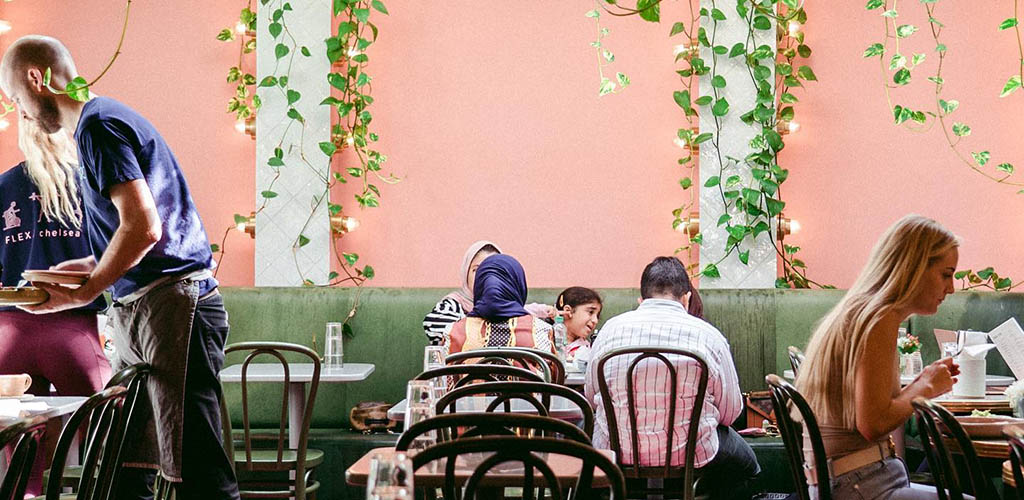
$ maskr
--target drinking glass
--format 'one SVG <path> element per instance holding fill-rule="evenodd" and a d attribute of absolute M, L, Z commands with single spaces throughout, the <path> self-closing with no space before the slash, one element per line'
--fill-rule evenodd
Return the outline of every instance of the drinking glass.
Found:
<path fill-rule="evenodd" d="M 407 407 L 412 407 L 418 405 L 426 405 L 433 408 L 435 401 L 433 391 L 433 384 L 428 380 L 413 380 L 408 382 L 406 399 L 407 403 Z"/>
<path fill-rule="evenodd" d="M 324 364 L 325 368 L 335 368 L 343 366 L 343 343 L 342 334 L 343 328 L 341 323 L 333 322 L 329 322 L 326 326 L 324 349 Z"/>
<path fill-rule="evenodd" d="M 379 453 L 372 456 L 368 476 L 366 495 L 366 500 L 412 500 L 414 495 L 413 472 L 412 464 L 405 454 L 399 453 L 389 456 Z"/>
<path fill-rule="evenodd" d="M 943 342 L 942 347 L 943 357 L 956 357 L 959 353 L 959 347 L 957 342 Z"/>
<path fill-rule="evenodd" d="M 445 366 L 445 359 L 444 346 L 429 345 L 425 347 L 424 354 L 424 359 L 423 370 L 425 371 Z"/>
<path fill-rule="evenodd" d="M 435 415 L 435 407 L 426 405 L 411 405 L 406 407 L 406 412 L 404 424 L 404 429 L 407 430 L 415 424 L 434 417 Z M 435 444 L 436 442 L 436 435 L 434 431 L 430 431 L 415 438 L 408 448 L 410 452 L 417 452 Z"/>

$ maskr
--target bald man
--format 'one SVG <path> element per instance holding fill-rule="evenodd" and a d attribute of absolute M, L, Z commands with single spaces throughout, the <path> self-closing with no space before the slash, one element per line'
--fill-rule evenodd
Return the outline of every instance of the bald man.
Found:
<path fill-rule="evenodd" d="M 0 63 L 0 87 L 18 108 L 23 119 L 32 121 L 48 133 L 68 133 L 76 138 L 82 174 L 82 193 L 92 256 L 59 264 L 58 269 L 91 271 L 89 280 L 77 290 L 38 282 L 50 295 L 48 302 L 24 309 L 34 313 L 48 313 L 84 306 L 111 288 L 114 303 L 110 315 L 120 367 L 143 362 L 155 366 L 147 388 L 149 403 L 142 404 L 141 426 L 132 428 L 118 491 L 118 499 L 153 498 L 150 489 L 155 469 L 176 486 L 178 500 L 193 499 L 211 500 L 240 498 L 231 464 L 221 445 L 218 373 L 222 366 L 228 330 L 227 315 L 210 269 L 214 266 L 208 240 L 179 165 L 166 142 L 147 120 L 124 104 L 108 97 L 95 97 L 82 103 L 52 89 L 62 89 L 78 75 L 70 53 L 58 39 L 30 34 L 11 44 Z M 51 71 L 50 87 L 43 82 L 47 68 Z"/>

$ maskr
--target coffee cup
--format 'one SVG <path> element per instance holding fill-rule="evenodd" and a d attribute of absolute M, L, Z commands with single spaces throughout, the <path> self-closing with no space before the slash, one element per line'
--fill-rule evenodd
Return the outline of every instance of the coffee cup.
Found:
<path fill-rule="evenodd" d="M 0 375 L 0 397 L 15 397 L 23 395 L 29 388 L 32 382 L 31 375 L 23 374 Z"/>

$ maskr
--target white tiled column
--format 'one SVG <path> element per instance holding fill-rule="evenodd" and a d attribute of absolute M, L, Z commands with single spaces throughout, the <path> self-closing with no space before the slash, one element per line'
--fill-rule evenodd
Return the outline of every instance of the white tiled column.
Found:
<path fill-rule="evenodd" d="M 301 99 L 293 105 L 306 121 L 303 149 L 311 166 L 301 161 L 299 144 L 302 127 L 286 116 L 289 108 L 284 89 L 277 86 L 259 88 L 262 107 L 256 119 L 256 205 L 263 203 L 261 192 L 267 189 L 277 172 L 266 163 L 280 144 L 284 152 L 284 166 L 272 189 L 277 195 L 256 218 L 255 286 L 301 286 L 304 278 L 319 284 L 326 282 L 329 272 L 331 235 L 326 200 L 313 211 L 314 199 L 323 195 L 325 184 L 321 177 L 328 175 L 328 165 L 318 147 L 319 142 L 330 140 L 330 107 L 318 104 L 330 93 L 326 77 L 331 65 L 325 54 L 324 40 L 331 35 L 331 0 L 305 0 L 300 7 L 283 13 L 288 31 L 275 40 L 268 31 L 273 11 L 281 6 L 281 1 L 259 6 L 257 32 L 257 81 L 273 73 L 279 76 L 287 70 L 288 57 L 277 60 L 275 50 L 276 44 L 294 37 L 296 45 L 290 49 L 295 54 L 289 79 L 290 88 L 301 93 Z M 296 242 L 301 232 L 310 242 L 299 249 Z M 298 53 L 302 45 L 309 48 L 312 57 L 305 57 Z"/>
<path fill-rule="evenodd" d="M 743 160 L 751 151 L 749 141 L 760 132 L 760 125 L 747 125 L 741 121 L 740 116 L 755 107 L 756 91 L 743 56 L 715 55 L 711 48 L 700 46 L 700 56 L 709 67 L 717 57 L 717 73 L 727 80 L 726 88 L 720 90 L 729 103 L 729 113 L 723 117 L 719 152 L 711 141 L 702 143 L 700 149 L 700 225 L 703 241 L 700 250 L 700 267 L 717 262 L 725 252 L 728 235 L 717 223 L 725 208 L 719 187 L 705 188 L 704 183 L 712 176 L 720 176 L 723 182 L 731 175 L 740 175 L 746 185 L 750 185 L 750 169 L 743 162 L 719 172 L 721 164 L 730 165 L 729 157 Z M 750 250 L 748 265 L 742 263 L 735 252 L 717 265 L 721 278 L 701 278 L 701 288 L 773 288 L 777 275 L 777 257 L 770 235 L 765 231 L 752 244 L 749 239 L 740 244 L 741 250 Z M 713 45 L 723 45 L 730 48 L 736 43 L 745 42 L 749 31 L 746 21 L 740 18 L 735 9 L 735 3 L 715 2 L 728 19 L 718 22 Z M 772 30 L 756 30 L 755 47 L 764 44 L 776 48 L 775 24 L 772 20 Z M 709 105 L 701 109 L 700 132 L 713 132 L 717 129 Z M 701 95 L 712 95 L 711 73 L 700 78 Z M 712 37 L 712 20 L 702 20 L 708 37 Z M 712 11 L 711 0 L 701 0 L 701 7 Z M 733 209 L 730 213 L 736 219 L 743 217 Z M 775 225 L 773 221 L 771 230 L 774 235 Z"/>

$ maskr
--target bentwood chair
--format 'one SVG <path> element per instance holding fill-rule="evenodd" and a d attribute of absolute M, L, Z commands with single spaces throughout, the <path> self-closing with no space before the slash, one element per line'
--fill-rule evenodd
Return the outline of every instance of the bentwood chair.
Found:
<path fill-rule="evenodd" d="M 553 366 L 549 364 L 545 358 L 540 355 L 541 351 L 533 349 L 515 348 L 504 348 L 487 347 L 452 354 L 446 357 L 446 363 L 450 365 L 465 364 L 479 364 L 517 366 L 542 374 L 545 382 L 551 382 L 558 383 L 554 378 Z M 564 384 L 564 366 L 561 371 L 562 380 Z"/>
<path fill-rule="evenodd" d="M 791 366 L 794 374 L 794 378 L 798 375 L 800 367 L 805 358 L 804 353 L 798 348 L 794 346 L 788 346 L 787 350 Z"/>
<path fill-rule="evenodd" d="M 535 500 L 534 488 L 547 488 L 547 494 L 540 497 L 555 500 L 600 498 L 599 493 L 593 486 L 595 469 L 599 469 L 605 476 L 611 491 L 611 500 L 620 500 L 626 498 L 625 482 L 622 472 L 611 460 L 589 445 L 568 440 L 547 438 L 530 438 L 503 436 L 487 436 L 470 439 L 459 439 L 438 444 L 420 451 L 412 458 L 414 471 L 436 460 L 445 459 L 447 463 L 454 463 L 460 459 L 466 463 L 477 463 L 465 483 L 463 500 L 474 500 L 484 497 L 481 490 L 487 488 L 488 472 L 505 464 L 521 464 L 524 473 L 517 478 L 522 482 L 516 485 L 504 484 L 504 486 L 522 487 L 523 500 Z M 580 459 L 581 466 L 572 490 L 572 495 L 567 495 L 558 480 L 554 457 L 558 455 Z M 454 467 L 445 467 L 445 500 L 454 500 L 457 489 L 456 471 Z M 493 453 L 483 460 L 472 460 L 475 454 Z"/>
<path fill-rule="evenodd" d="M 431 380 L 441 377 L 456 377 L 452 389 L 465 386 L 474 381 L 489 382 L 496 382 L 503 378 L 513 378 L 525 381 L 544 382 L 542 376 L 527 369 L 512 366 L 500 365 L 462 364 L 458 365 L 450 365 L 425 371 L 417 375 L 413 380 Z"/>
<path fill-rule="evenodd" d="M 0 448 L 13 447 L 7 470 L 0 485 L 0 500 L 23 500 L 28 481 L 38 448 L 39 438 L 45 430 L 47 418 L 43 417 L 30 417 L 17 420 L 4 427 L 0 434 Z"/>
<path fill-rule="evenodd" d="M 225 447 L 234 460 L 236 470 L 284 475 L 282 479 L 239 482 L 241 498 L 292 498 L 299 500 L 315 497 L 320 485 L 312 476 L 315 468 L 324 461 L 324 451 L 308 448 L 309 431 L 320 379 L 321 365 L 317 353 L 302 345 L 278 342 L 243 342 L 227 346 L 224 353 L 242 352 L 247 353 L 241 367 L 241 389 L 244 450 L 235 451 L 231 437 L 231 420 L 222 403 L 222 425 L 224 429 Z M 284 376 L 279 428 L 272 448 L 255 447 L 250 422 L 248 383 L 248 372 L 251 362 L 260 355 L 270 356 L 282 364 Z M 295 353 L 308 359 L 314 365 L 302 418 L 298 447 L 293 449 L 287 447 L 288 441 L 287 424 L 288 420 L 290 372 L 284 353 Z M 294 473 L 294 479 L 286 479 L 290 473 Z"/>
<path fill-rule="evenodd" d="M 486 414 L 472 413 L 439 415 L 416 423 L 402 433 L 395 447 L 396 451 L 407 451 L 415 439 L 432 432 L 439 433 L 435 442 L 442 442 L 462 438 L 473 438 L 483 436 L 522 436 L 527 433 L 533 437 L 549 437 L 566 439 L 589 445 L 592 439 L 579 428 L 568 422 L 553 418 L 534 415 L 490 413 Z"/>
<path fill-rule="evenodd" d="M 933 481 L 940 500 L 963 500 L 965 491 L 978 499 L 993 499 L 997 498 L 992 485 L 988 482 L 975 449 L 970 439 L 954 415 L 941 406 L 922 396 L 911 401 L 921 434 L 921 440 L 932 475 Z M 948 444 L 954 444 L 958 455 L 962 458 L 963 469 L 959 469 Z M 967 474 L 966 478 L 960 476 L 965 469 Z M 944 438 L 943 433 L 949 434 L 949 438 Z"/>
<path fill-rule="evenodd" d="M 1024 500 L 1024 475 L 1021 468 L 1024 463 L 1024 428 L 1017 426 L 1008 426 L 1004 428 L 1003 433 L 1010 445 L 1010 461 L 1016 494 L 1016 500 Z M 1005 493 L 1003 498 L 1009 498 Z"/>
<path fill-rule="evenodd" d="M 503 407 L 505 413 L 511 412 L 511 401 L 521 400 L 532 406 L 540 416 L 550 417 L 552 397 L 557 396 L 565 399 L 577 406 L 583 419 L 583 430 L 587 436 L 593 436 L 594 414 L 591 405 L 582 394 L 565 386 L 538 382 L 486 382 L 464 386 L 450 391 L 436 402 L 436 413 L 440 415 L 446 412 L 455 414 L 458 400 L 464 398 L 476 396 L 493 396 L 494 398 L 483 411 L 494 412 Z"/>
<path fill-rule="evenodd" d="M 700 474 L 694 467 L 699 426 L 709 378 L 707 363 L 699 353 L 683 349 L 658 346 L 641 346 L 614 349 L 604 354 L 597 362 L 598 385 L 607 422 L 610 445 L 626 477 L 646 484 L 649 479 L 683 479 L 682 492 L 672 492 L 669 487 L 655 488 L 645 485 L 628 488 L 630 496 L 654 493 L 693 500 L 695 493 L 695 484 Z M 667 408 L 667 418 L 664 424 L 664 432 L 667 439 L 663 466 L 643 466 L 641 459 L 643 445 L 647 442 L 640 439 L 637 418 L 637 383 L 638 368 L 643 368 L 642 372 L 659 372 L 663 366 L 667 376 L 655 383 L 668 385 L 665 397 L 657 398 L 656 407 Z M 693 398 L 691 415 L 677 415 L 677 403 L 680 399 L 678 369 L 669 356 L 690 358 L 698 367 L 700 372 Z M 617 358 L 624 358 L 616 361 L 626 365 L 624 373 L 626 388 L 625 392 L 629 421 L 620 423 L 608 382 L 609 375 L 605 370 L 608 363 Z M 678 420 L 689 419 L 683 460 L 684 464 L 673 463 L 673 442 L 676 438 L 675 425 Z M 621 427 L 626 427 L 626 435 L 630 437 L 629 454 L 625 453 L 621 441 Z M 645 400 L 645 408 L 650 408 L 652 387 L 644 387 L 645 394 L 639 394 Z"/>
<path fill-rule="evenodd" d="M 807 475 L 809 471 L 805 466 L 804 441 L 803 434 L 806 430 L 810 442 L 813 459 L 814 482 L 817 486 L 817 498 L 821 500 L 831 499 L 831 484 L 828 469 L 828 463 L 819 427 L 815 416 L 809 405 L 796 388 L 777 375 L 769 374 L 764 378 L 769 387 L 778 427 L 786 449 L 793 480 L 800 500 L 811 500 L 810 489 Z M 793 418 L 793 409 L 799 414 L 800 422 Z"/>

